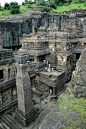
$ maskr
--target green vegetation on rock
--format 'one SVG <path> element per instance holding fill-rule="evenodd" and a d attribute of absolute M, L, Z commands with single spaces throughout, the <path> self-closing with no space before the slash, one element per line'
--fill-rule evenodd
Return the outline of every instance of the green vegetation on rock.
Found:
<path fill-rule="evenodd" d="M 20 7 L 17 2 L 11 2 L 9 6 L 10 6 L 10 13 L 13 14 L 18 14 L 19 12 Z"/>
<path fill-rule="evenodd" d="M 80 119 L 82 124 L 86 125 L 86 99 L 84 98 L 75 98 L 73 94 L 72 95 L 64 94 L 62 98 L 59 102 L 59 106 L 64 122 L 65 120 L 68 124 L 68 126 L 69 124 L 71 128 L 72 127 L 76 129 L 76 128 L 80 126 L 78 122 L 77 124 L 77 121 L 73 119 L 74 120 L 69 120 L 67 115 L 69 114 L 67 113 L 73 112 L 77 113 L 77 115 Z"/>
<path fill-rule="evenodd" d="M 22 1 L 22 5 L 18 5 L 18 3 L 16 2 L 11 2 L 10 4 L 6 3 L 5 4 L 3 8 L 0 4 L 0 16 L 3 17 L 8 17 L 16 14 L 17 15 L 22 14 L 26 12 L 41 12 L 41 10 L 39 9 L 38 11 L 38 8 L 41 8 L 41 7 L 45 9 L 42 9 L 42 12 L 48 12 L 52 13 L 61 14 L 63 12 L 69 11 L 77 9 L 77 10 L 86 9 L 86 1 L 84 0 L 66 0 L 68 1 L 62 0 L 47 0 L 49 1 L 41 0 L 34 0 L 34 2 L 31 0 L 25 0 L 23 3 Z"/>

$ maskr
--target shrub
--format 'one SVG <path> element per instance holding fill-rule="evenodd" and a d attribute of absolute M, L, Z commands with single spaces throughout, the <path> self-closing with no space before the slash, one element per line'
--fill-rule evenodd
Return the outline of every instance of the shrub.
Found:
<path fill-rule="evenodd" d="M 50 9 L 46 7 L 44 7 L 44 11 L 49 12 L 50 12 Z"/>
<path fill-rule="evenodd" d="M 37 2 L 37 6 L 42 5 L 42 6 L 46 6 L 46 4 L 45 0 L 41 0 Z"/>
<path fill-rule="evenodd" d="M 29 3 L 28 2 L 28 0 L 25 0 L 25 4 Z"/>
<path fill-rule="evenodd" d="M 79 3 L 84 3 L 86 1 L 82 0 L 79 0 Z"/>
<path fill-rule="evenodd" d="M 22 5 L 24 5 L 24 2 L 22 2 Z"/>
<path fill-rule="evenodd" d="M 55 4 L 58 5 L 59 5 L 59 0 L 55 0 Z"/>
<path fill-rule="evenodd" d="M 10 13 L 13 14 L 18 14 L 19 12 L 20 7 L 17 2 L 11 2 L 10 5 Z"/>
<path fill-rule="evenodd" d="M 29 4 L 33 4 L 32 0 L 29 0 L 28 3 Z"/>
<path fill-rule="evenodd" d="M 57 7 L 57 5 L 56 4 L 52 4 L 52 8 L 56 9 Z"/>
<path fill-rule="evenodd" d="M 84 4 L 85 8 L 86 6 L 86 1 Z"/>
<path fill-rule="evenodd" d="M 0 12 L 1 10 L 1 4 L 0 6 Z"/>
<path fill-rule="evenodd" d="M 1 11 L 4 11 L 4 7 L 1 7 Z"/>
<path fill-rule="evenodd" d="M 69 5 L 72 1 L 73 0 L 68 0 Z"/>
<path fill-rule="evenodd" d="M 60 2 L 59 5 L 60 6 L 61 6 L 65 3 Z"/>

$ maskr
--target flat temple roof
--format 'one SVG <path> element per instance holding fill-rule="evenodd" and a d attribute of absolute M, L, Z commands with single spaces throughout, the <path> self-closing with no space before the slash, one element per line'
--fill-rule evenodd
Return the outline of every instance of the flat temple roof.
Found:
<path fill-rule="evenodd" d="M 41 73 L 49 76 L 50 75 L 58 76 L 62 74 L 63 72 L 51 71 L 49 72 L 39 72 Z"/>

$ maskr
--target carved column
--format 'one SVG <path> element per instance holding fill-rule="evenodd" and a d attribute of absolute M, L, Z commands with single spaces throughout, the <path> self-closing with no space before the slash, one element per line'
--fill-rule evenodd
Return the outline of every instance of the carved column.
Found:
<path fill-rule="evenodd" d="M 35 33 L 34 28 L 34 19 L 32 19 L 32 33 L 34 34 Z"/>
<path fill-rule="evenodd" d="M 3 104 L 2 103 L 2 94 L 0 92 L 0 108 L 1 108 Z"/>
<path fill-rule="evenodd" d="M 55 95 L 55 87 L 53 87 L 53 95 Z"/>
<path fill-rule="evenodd" d="M 16 58 L 16 65 L 17 69 L 16 84 L 17 89 L 18 101 L 18 109 L 16 111 L 16 116 L 15 116 L 17 120 L 25 126 L 32 121 L 35 117 L 34 118 L 35 112 L 33 116 L 33 113 L 32 101 L 31 96 L 31 87 L 30 78 L 28 72 L 27 73 L 28 68 L 28 64 L 26 63 L 28 59 L 27 55 L 19 55 L 15 56 Z M 22 63 L 23 62 L 25 63 Z"/>

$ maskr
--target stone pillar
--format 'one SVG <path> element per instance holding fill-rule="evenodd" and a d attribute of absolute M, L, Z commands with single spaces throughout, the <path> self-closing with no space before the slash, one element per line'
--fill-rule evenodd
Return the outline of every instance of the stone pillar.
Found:
<path fill-rule="evenodd" d="M 9 98 L 9 99 L 11 102 L 13 98 L 12 97 L 12 89 L 10 89 Z"/>
<path fill-rule="evenodd" d="M 34 19 L 32 19 L 32 33 L 34 34 L 35 33 L 34 28 Z"/>
<path fill-rule="evenodd" d="M 4 71 L 4 80 L 8 81 L 8 65 L 7 65 Z"/>
<path fill-rule="evenodd" d="M 27 73 L 28 68 L 28 64 L 23 64 L 21 63 L 25 61 L 22 60 L 26 60 L 24 58 L 28 57 L 26 56 L 18 56 L 17 58 L 20 62 L 20 64 L 16 64 L 17 69 L 16 84 L 17 88 L 18 100 L 18 109 L 22 111 L 23 113 L 27 114 L 30 109 L 31 111 L 32 106 L 31 95 L 30 90 L 31 86 L 30 79 L 28 72 Z"/>
<path fill-rule="evenodd" d="M 55 87 L 53 87 L 53 95 L 55 95 Z"/>
<path fill-rule="evenodd" d="M 49 28 L 52 29 L 53 17 L 51 16 L 49 20 Z"/>
<path fill-rule="evenodd" d="M 37 62 L 38 61 L 37 56 L 34 56 L 34 62 Z"/>
<path fill-rule="evenodd" d="M 48 21 L 49 20 L 45 19 L 45 28 L 48 28 Z"/>
<path fill-rule="evenodd" d="M 31 87 L 30 78 L 28 72 L 28 64 L 26 63 L 28 59 L 28 56 L 26 55 L 17 55 L 15 56 L 16 62 L 17 72 L 16 81 L 17 93 L 18 105 L 18 109 L 16 110 L 16 114 L 15 118 L 21 123 L 24 125 L 22 126 L 27 126 L 35 117 L 34 118 L 35 113 L 33 113 L 32 101 L 31 96 Z"/>
<path fill-rule="evenodd" d="M 0 92 L 0 109 L 2 106 L 2 94 Z"/>

